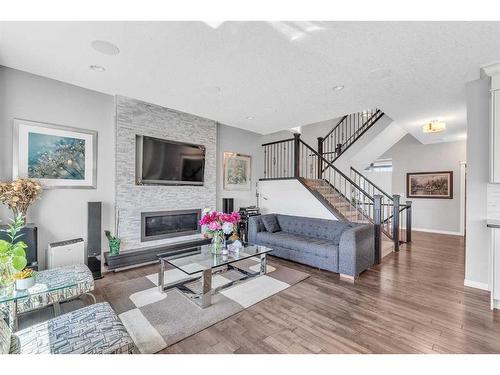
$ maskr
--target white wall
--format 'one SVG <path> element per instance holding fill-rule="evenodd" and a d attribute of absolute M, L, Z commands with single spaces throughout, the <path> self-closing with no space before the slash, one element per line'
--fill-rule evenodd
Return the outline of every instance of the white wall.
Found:
<path fill-rule="evenodd" d="M 466 87 L 467 113 L 467 187 L 466 222 L 466 248 L 465 271 L 465 285 L 480 287 L 488 290 L 489 278 L 489 232 L 486 227 L 487 207 L 487 189 L 489 178 L 489 97 L 490 81 L 488 77 L 478 80 L 469 82 Z"/>
<path fill-rule="evenodd" d="M 385 192 L 390 195 L 392 195 L 392 182 L 393 184 L 392 176 L 392 172 L 388 171 L 373 171 L 357 170 L 360 172 L 374 184 L 376 185 Z"/>
<path fill-rule="evenodd" d="M 260 134 L 222 124 L 218 124 L 217 131 L 217 209 L 222 211 L 222 198 L 234 198 L 234 210 L 237 210 L 241 207 L 256 205 L 256 186 L 263 172 L 262 149 L 261 145 L 262 141 L 262 135 Z M 251 156 L 251 190 L 243 191 L 228 191 L 223 188 L 224 156 L 224 152 L 233 152 Z"/>
<path fill-rule="evenodd" d="M 335 216 L 313 196 L 311 192 L 304 187 L 298 180 L 294 179 L 290 180 L 261 181 L 259 185 L 259 191 L 261 195 L 260 200 L 261 213 L 277 213 L 289 215 L 329 219 L 337 220 Z"/>
<path fill-rule="evenodd" d="M 35 222 L 39 229 L 39 262 L 44 266 L 47 243 L 79 237 L 87 238 L 87 201 L 103 201 L 103 228 L 113 228 L 114 214 L 113 206 L 114 186 L 114 100 L 111 96 L 53 80 L 0 66 L 0 181 L 10 181 L 12 177 L 12 137 L 13 119 L 18 118 L 94 130 L 98 132 L 97 189 L 64 189 L 44 190 L 41 199 L 30 208 L 28 214 L 28 222 Z M 0 219 L 6 221 L 12 214 L 3 204 L 0 208 Z M 107 246 L 104 237 L 101 245 Z"/>
<path fill-rule="evenodd" d="M 392 158 L 393 163 L 392 180 L 392 193 L 401 195 L 401 201 L 406 201 L 406 173 L 414 172 L 453 171 L 453 199 L 432 199 L 414 198 L 408 199 L 413 202 L 412 223 L 414 229 L 454 234 L 460 234 L 460 162 L 466 161 L 466 145 L 465 141 L 431 144 L 423 145 L 412 136 L 408 134 L 382 156 L 382 158 Z"/>
<path fill-rule="evenodd" d="M 333 128 L 340 121 L 340 117 L 328 120 L 311 124 L 305 125 L 301 127 L 301 139 L 306 143 L 310 145 L 313 149 L 317 150 L 317 137 L 323 137 L 329 133 Z"/>

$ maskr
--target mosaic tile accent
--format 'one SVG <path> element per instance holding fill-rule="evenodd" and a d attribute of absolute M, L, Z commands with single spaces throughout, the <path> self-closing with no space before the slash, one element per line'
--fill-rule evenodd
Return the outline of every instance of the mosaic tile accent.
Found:
<path fill-rule="evenodd" d="M 14 344 L 11 348 L 11 353 L 32 354 L 108 354 L 131 353 L 136 352 L 135 345 L 123 325 L 107 302 L 92 305 L 60 316 L 17 332 L 13 336 L 15 337 Z"/>
<path fill-rule="evenodd" d="M 216 136 L 217 130 L 215 121 L 122 96 L 116 96 L 116 168 L 115 189 L 116 203 L 120 211 L 119 232 L 122 243 L 122 251 L 182 241 L 191 238 L 199 238 L 199 235 L 180 237 L 142 243 L 140 238 L 141 212 L 169 210 L 216 208 Z M 205 181 L 203 186 L 135 186 L 135 138 L 137 134 L 202 145 L 206 147 Z"/>

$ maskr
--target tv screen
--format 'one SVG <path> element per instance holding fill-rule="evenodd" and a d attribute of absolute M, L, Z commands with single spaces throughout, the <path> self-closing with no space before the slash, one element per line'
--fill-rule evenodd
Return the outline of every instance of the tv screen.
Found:
<path fill-rule="evenodd" d="M 177 142 L 145 136 L 138 136 L 139 153 L 142 157 L 142 163 L 137 163 L 141 168 L 140 179 L 140 183 L 165 184 L 187 184 L 202 185 L 204 180 L 205 149 L 203 146 Z"/>

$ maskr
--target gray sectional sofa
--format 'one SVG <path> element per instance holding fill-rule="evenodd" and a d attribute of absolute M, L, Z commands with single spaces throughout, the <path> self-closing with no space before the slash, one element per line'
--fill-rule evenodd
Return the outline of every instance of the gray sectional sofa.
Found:
<path fill-rule="evenodd" d="M 344 221 L 340 221 L 293 216 L 277 214 L 268 214 L 250 217 L 249 224 L 248 238 L 249 242 L 273 248 L 272 255 L 338 273 L 355 279 L 359 274 L 374 264 L 374 226 L 370 224 L 361 224 Z"/>

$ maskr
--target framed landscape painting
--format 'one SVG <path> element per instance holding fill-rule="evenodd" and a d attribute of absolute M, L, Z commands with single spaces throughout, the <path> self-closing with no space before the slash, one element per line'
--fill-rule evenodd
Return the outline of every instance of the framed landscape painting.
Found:
<path fill-rule="evenodd" d="M 243 155 L 229 152 L 224 152 L 224 190 L 251 190 L 251 157 L 247 155 Z"/>
<path fill-rule="evenodd" d="M 453 199 L 453 171 L 445 171 L 443 172 L 425 172 L 407 173 L 407 198 L 424 198 L 447 199 Z"/>
<path fill-rule="evenodd" d="M 13 166 L 13 178 L 26 177 L 38 179 L 44 188 L 96 188 L 97 132 L 89 130 L 17 119 L 14 119 Z"/>

